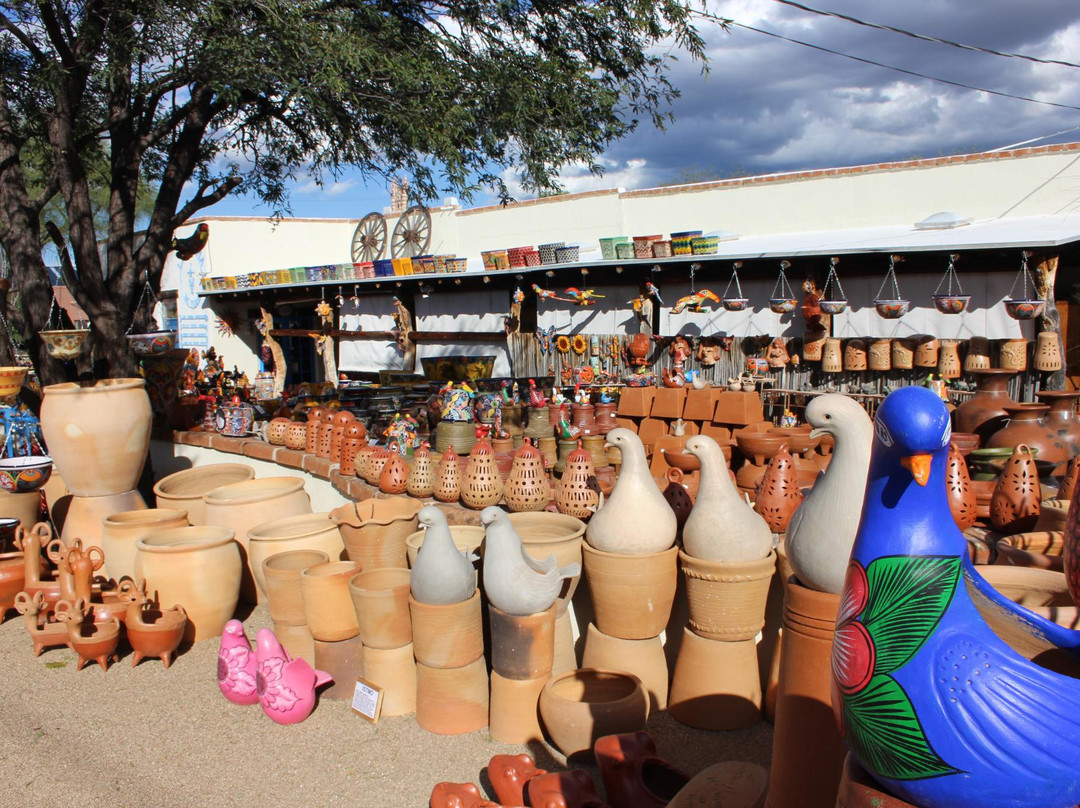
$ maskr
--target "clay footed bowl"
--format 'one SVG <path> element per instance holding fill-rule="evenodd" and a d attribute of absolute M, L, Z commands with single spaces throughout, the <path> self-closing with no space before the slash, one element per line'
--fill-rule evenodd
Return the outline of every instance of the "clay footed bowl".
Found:
<path fill-rule="evenodd" d="M 736 433 L 736 442 L 740 451 L 756 465 L 760 466 L 764 465 L 785 445 L 789 443 L 789 439 L 785 436 L 768 433 L 752 432 L 742 430 Z"/>
<path fill-rule="evenodd" d="M 700 460 L 694 455 L 682 450 L 678 451 L 673 451 L 661 450 L 665 460 L 671 466 L 685 472 L 695 471 L 700 469 Z"/>
<path fill-rule="evenodd" d="M 631 673 L 589 668 L 582 668 L 553 678 L 544 686 L 539 698 L 539 710 L 544 726 L 554 745 L 569 758 L 574 757 L 584 758 L 591 757 L 596 739 L 608 735 L 633 732 L 644 728 L 649 712 L 649 701 L 640 679 Z"/>
<path fill-rule="evenodd" d="M 821 441 L 821 436 L 810 437 L 810 427 L 783 428 L 771 429 L 767 434 L 781 436 L 787 441 L 789 451 L 793 454 L 803 455 L 807 452 L 816 448 Z"/>
<path fill-rule="evenodd" d="M 13 493 L 24 493 L 36 491 L 48 481 L 52 474 L 53 464 L 51 457 L 45 456 L 26 456 L 0 459 L 0 488 Z"/>

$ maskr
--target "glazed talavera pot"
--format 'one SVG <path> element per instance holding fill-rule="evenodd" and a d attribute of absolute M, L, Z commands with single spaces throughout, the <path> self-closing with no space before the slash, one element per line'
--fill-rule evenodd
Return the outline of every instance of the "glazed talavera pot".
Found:
<path fill-rule="evenodd" d="M 148 453 L 152 416 L 150 403 L 143 378 L 100 379 L 87 387 L 77 383 L 49 385 L 44 388 L 40 417 L 42 432 L 56 467 L 71 493 L 79 497 L 107 496 L 130 491 L 136 487 Z"/>

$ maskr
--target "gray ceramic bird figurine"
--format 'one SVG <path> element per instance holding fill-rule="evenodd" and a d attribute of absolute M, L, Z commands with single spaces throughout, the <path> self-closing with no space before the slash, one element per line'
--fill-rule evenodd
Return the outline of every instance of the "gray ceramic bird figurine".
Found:
<path fill-rule="evenodd" d="M 445 515 L 437 506 L 426 506 L 418 512 L 419 523 L 427 529 L 411 571 L 411 593 L 417 601 L 429 604 L 442 604 L 459 603 L 472 597 L 476 588 L 476 573 L 472 564 L 478 557 L 455 546 Z"/>
<path fill-rule="evenodd" d="M 580 574 L 580 563 L 572 563 L 560 569 L 554 554 L 538 562 L 526 552 L 521 539 L 510 520 L 508 514 L 492 505 L 481 512 L 480 519 L 485 528 L 485 547 L 483 573 L 483 587 L 490 603 L 507 614 L 523 616 L 544 611 L 553 604 L 563 588 L 563 580 Z"/>

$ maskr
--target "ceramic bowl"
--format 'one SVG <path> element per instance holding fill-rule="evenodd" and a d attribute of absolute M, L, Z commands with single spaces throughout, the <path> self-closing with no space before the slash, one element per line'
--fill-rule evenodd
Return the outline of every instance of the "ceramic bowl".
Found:
<path fill-rule="evenodd" d="M 6 491 L 14 493 L 24 493 L 36 491 L 48 481 L 52 473 L 53 463 L 51 457 L 45 456 L 26 456 L 24 457 L 6 458 L 0 459 L 0 488 Z"/>
<path fill-rule="evenodd" d="M 794 455 L 802 455 L 811 450 L 816 448 L 821 441 L 821 436 L 810 438 L 810 427 L 796 427 L 794 428 L 777 428 L 770 430 L 767 434 L 781 437 L 786 443 L 789 451 Z"/>
<path fill-rule="evenodd" d="M 70 360 L 76 358 L 82 351 L 89 329 L 69 329 L 65 330 L 54 330 L 40 331 L 39 335 L 45 344 L 48 354 L 54 358 L 61 360 Z"/>
<path fill-rule="evenodd" d="M 597 738 L 613 734 L 633 732 L 644 728 L 649 712 L 649 699 L 638 677 L 630 673 L 589 668 L 583 668 L 554 677 L 548 681 L 541 692 L 538 705 L 541 717 L 554 745 L 569 758 L 590 757 Z"/>
<path fill-rule="evenodd" d="M 939 312 L 947 314 L 958 314 L 964 312 L 968 307 L 971 299 L 971 295 L 948 295 L 936 294 L 932 296 L 936 308 Z"/>
<path fill-rule="evenodd" d="M 721 302 L 725 310 L 730 311 L 744 311 L 748 306 L 749 302 L 749 298 L 724 298 Z"/>
<path fill-rule="evenodd" d="M 673 451 L 661 450 L 662 454 L 669 465 L 684 472 L 694 471 L 700 469 L 700 461 L 698 457 L 685 451 Z"/>
<path fill-rule="evenodd" d="M 1040 531 L 1016 534 L 1002 537 L 997 541 L 997 564 L 1045 569 L 1061 572 L 1063 568 L 1064 533 L 1060 531 Z"/>
<path fill-rule="evenodd" d="M 979 447 L 981 437 L 975 433 L 966 433 L 952 432 L 950 439 L 951 444 L 957 448 L 961 455 L 966 456 Z"/>
<path fill-rule="evenodd" d="M 160 331 L 140 334 L 133 334 L 126 336 L 135 356 L 146 356 L 162 354 L 174 348 L 177 335 L 176 331 Z"/>
<path fill-rule="evenodd" d="M 10 366 L 8 367 L 0 367 L 0 397 L 10 397 L 18 394 L 28 371 L 27 367 Z"/>
<path fill-rule="evenodd" d="M 775 455 L 789 440 L 786 436 L 773 434 L 740 430 L 735 435 L 737 445 L 741 453 L 759 466 L 763 465 Z"/>
<path fill-rule="evenodd" d="M 880 299 L 882 300 L 875 300 L 875 308 L 879 316 L 885 319 L 898 319 L 908 312 L 910 307 L 910 301 L 901 299 L 889 300 Z"/>
<path fill-rule="evenodd" d="M 1045 307 L 1045 301 L 1040 299 L 1021 299 L 1017 300 L 1009 299 L 1004 301 L 1006 310 L 1009 316 L 1018 320 L 1029 320 L 1041 315 Z"/>
<path fill-rule="evenodd" d="M 781 314 L 790 312 L 794 310 L 798 301 L 794 298 L 770 298 L 770 311 Z"/>
<path fill-rule="evenodd" d="M 818 304 L 822 312 L 826 314 L 833 315 L 841 313 L 845 311 L 847 307 L 847 300 L 841 299 L 837 300 L 819 300 Z"/>

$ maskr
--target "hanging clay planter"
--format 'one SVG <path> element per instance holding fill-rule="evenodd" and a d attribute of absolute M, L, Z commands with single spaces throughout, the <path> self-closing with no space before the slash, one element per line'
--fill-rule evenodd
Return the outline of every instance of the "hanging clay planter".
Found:
<path fill-rule="evenodd" d="M 297 550 L 311 550 L 325 553 L 329 560 L 337 561 L 343 557 L 344 546 L 340 531 L 327 512 L 300 514 L 272 520 L 255 526 L 248 531 L 248 558 L 261 598 L 265 599 L 267 593 L 264 566 L 265 561 L 280 553 Z"/>
<path fill-rule="evenodd" d="M 513 512 L 536 511 L 544 510 L 551 498 L 551 489 L 541 453 L 526 439 L 524 445 L 514 453 L 512 466 L 506 482 L 504 496 L 507 507 Z"/>
<path fill-rule="evenodd" d="M 962 533 L 974 524 L 977 518 L 977 499 L 969 474 L 966 461 L 955 445 L 951 445 L 948 457 L 946 475 L 946 485 L 950 510 L 958 527 Z"/>
<path fill-rule="evenodd" d="M 400 454 L 392 453 L 380 472 L 378 483 L 380 492 L 391 495 L 399 495 L 406 493 L 409 470 L 404 458 Z"/>
<path fill-rule="evenodd" d="M 457 454 L 452 446 L 443 453 L 436 470 L 433 495 L 436 500 L 447 503 L 457 502 L 460 497 L 460 484 L 459 480 L 460 472 Z"/>
<path fill-rule="evenodd" d="M 950 254 L 948 266 L 932 297 L 936 309 L 943 314 L 959 314 L 968 309 L 972 295 L 964 294 L 955 267 L 956 261 L 960 258 L 959 254 Z M 942 292 L 942 286 L 947 287 Z"/>
<path fill-rule="evenodd" d="M 995 529 L 1003 533 L 1019 533 L 1032 530 L 1040 517 L 1041 489 L 1033 452 L 1024 444 L 1015 448 L 996 484 L 990 503 L 990 520 Z"/>
<path fill-rule="evenodd" d="M 407 567 L 406 538 L 417 531 L 419 510 L 424 504 L 408 497 L 397 496 L 377 499 L 373 498 L 342 506 L 329 513 L 329 519 L 339 527 L 349 559 L 358 563 L 363 570 L 390 567 Z"/>

